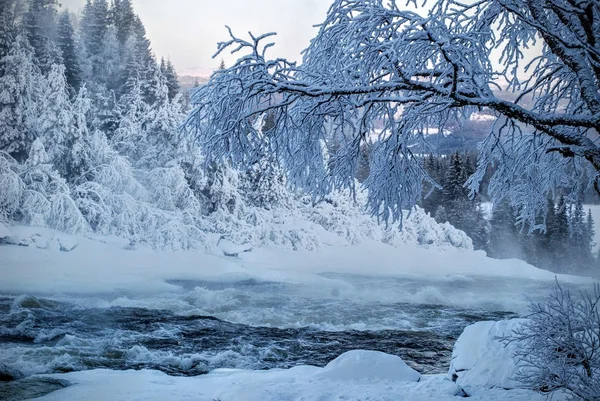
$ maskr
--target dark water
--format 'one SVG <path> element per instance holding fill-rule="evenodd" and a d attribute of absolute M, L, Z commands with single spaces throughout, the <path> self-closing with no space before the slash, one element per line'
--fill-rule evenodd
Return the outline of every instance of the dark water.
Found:
<path fill-rule="evenodd" d="M 355 349 L 377 350 L 401 356 L 407 363 L 422 373 L 438 373 L 447 371 L 453 344 L 465 326 L 476 321 L 511 317 L 511 313 L 452 308 L 432 305 L 395 304 L 396 308 L 407 310 L 417 308 L 423 316 L 438 316 L 450 313 L 449 325 L 427 330 L 329 331 L 310 328 L 283 328 L 254 326 L 226 322 L 210 316 L 179 315 L 167 310 L 127 307 L 90 308 L 43 298 L 23 296 L 18 298 L 0 296 L 0 361 L 29 375 L 37 373 L 54 373 L 101 368 L 116 369 L 156 369 L 171 375 L 200 375 L 217 368 L 233 368 L 256 369 L 287 368 L 298 365 L 323 366 L 344 352 Z"/>

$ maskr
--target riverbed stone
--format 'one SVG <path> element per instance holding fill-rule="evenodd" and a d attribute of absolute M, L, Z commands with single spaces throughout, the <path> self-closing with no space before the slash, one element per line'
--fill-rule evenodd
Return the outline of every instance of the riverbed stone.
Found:
<path fill-rule="evenodd" d="M 21 372 L 8 366 L 4 364 L 0 364 L 0 382 L 7 382 L 22 379 L 24 376 Z"/>

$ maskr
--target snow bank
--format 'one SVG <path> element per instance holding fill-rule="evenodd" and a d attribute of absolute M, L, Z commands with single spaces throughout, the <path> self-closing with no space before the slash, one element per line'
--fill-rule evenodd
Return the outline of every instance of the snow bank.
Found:
<path fill-rule="evenodd" d="M 322 276 L 323 272 L 378 277 L 439 277 L 449 279 L 458 277 L 504 277 L 553 281 L 555 274 L 536 268 L 519 260 L 495 260 L 486 257 L 485 253 L 452 248 L 430 249 L 408 244 L 397 247 L 374 241 L 367 241 L 355 246 L 324 246 L 320 251 L 295 251 L 273 247 L 260 247 L 240 254 L 235 258 L 223 256 L 223 249 L 215 248 L 215 255 L 194 250 L 177 252 L 159 251 L 139 246 L 135 248 L 115 237 L 98 237 L 70 236 L 46 228 L 11 227 L 12 234 L 0 248 L 0 292 L 9 293 L 51 294 L 118 293 L 125 291 L 146 293 L 180 291 L 180 286 L 169 284 L 173 280 L 235 282 L 247 280 L 310 284 L 316 286 L 323 284 L 330 286 L 335 280 Z M 559 276 L 560 281 L 591 285 L 592 279 L 570 276 Z M 230 246 L 237 251 L 248 248 Z"/>
<path fill-rule="evenodd" d="M 495 322 L 491 321 L 480 322 L 467 326 L 454 345 L 448 377 L 454 381 L 469 395 L 483 388 L 494 388 L 513 389 L 521 387 L 514 379 L 518 367 L 513 355 L 519 345 L 516 341 L 505 346 L 496 338 L 509 335 L 526 321 L 525 319 L 513 319 Z"/>
<path fill-rule="evenodd" d="M 73 385 L 37 399 L 40 401 L 85 400 L 91 401 L 111 399 L 126 401 L 130 400 L 163 401 L 189 399 L 200 401 L 228 400 L 245 401 L 293 401 L 308 400 L 331 401 L 337 400 L 420 401 L 456 401 L 456 396 L 462 394 L 457 385 L 442 375 L 423 375 L 417 383 L 418 373 L 409 371 L 400 363 L 401 359 L 390 355 L 365 351 L 353 351 L 339 357 L 324 368 L 309 366 L 300 366 L 285 370 L 251 371 L 227 369 L 216 370 L 206 375 L 194 377 L 172 377 L 160 372 L 147 370 L 135 371 L 121 371 L 99 370 L 50 375 L 52 377 L 70 381 Z M 544 396 L 525 390 L 482 389 L 481 393 L 470 397 L 474 401 L 543 401 Z"/>
<path fill-rule="evenodd" d="M 400 357 L 375 351 L 357 350 L 347 352 L 332 361 L 315 376 L 324 379 L 347 381 L 365 381 L 388 380 L 396 380 L 412 382 L 418 382 L 420 379 L 420 374 L 416 371 L 408 366 Z"/>

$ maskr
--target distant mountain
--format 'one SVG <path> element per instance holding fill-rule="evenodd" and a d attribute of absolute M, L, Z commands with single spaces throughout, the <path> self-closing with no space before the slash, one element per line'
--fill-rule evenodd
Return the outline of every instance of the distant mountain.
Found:
<path fill-rule="evenodd" d="M 196 83 L 200 84 L 204 84 L 208 82 L 209 76 L 202 76 L 186 75 L 178 76 L 181 87 L 181 88 L 184 93 L 188 91 L 193 88 L 196 84 Z"/>

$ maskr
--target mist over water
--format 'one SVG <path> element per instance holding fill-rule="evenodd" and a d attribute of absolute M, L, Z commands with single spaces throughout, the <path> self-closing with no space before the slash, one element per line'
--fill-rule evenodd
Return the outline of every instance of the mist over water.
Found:
<path fill-rule="evenodd" d="M 346 351 L 354 349 L 377 350 L 400 356 L 421 373 L 441 373 L 447 370 L 454 341 L 466 326 L 476 321 L 509 318 L 525 311 L 525 294 L 541 300 L 552 283 L 543 281 L 455 276 L 428 280 L 409 278 L 375 278 L 326 274 L 328 285 L 320 286 L 271 282 L 245 281 L 231 283 L 188 281 L 171 281 L 181 289 L 176 293 L 154 294 L 127 293 L 98 296 L 66 296 L 40 297 L 15 294 L 0 296 L 0 359 L 3 363 L 28 375 L 104 368 L 115 369 L 156 369 L 172 375 L 198 375 L 219 368 L 268 369 L 307 365 L 323 366 Z"/>

